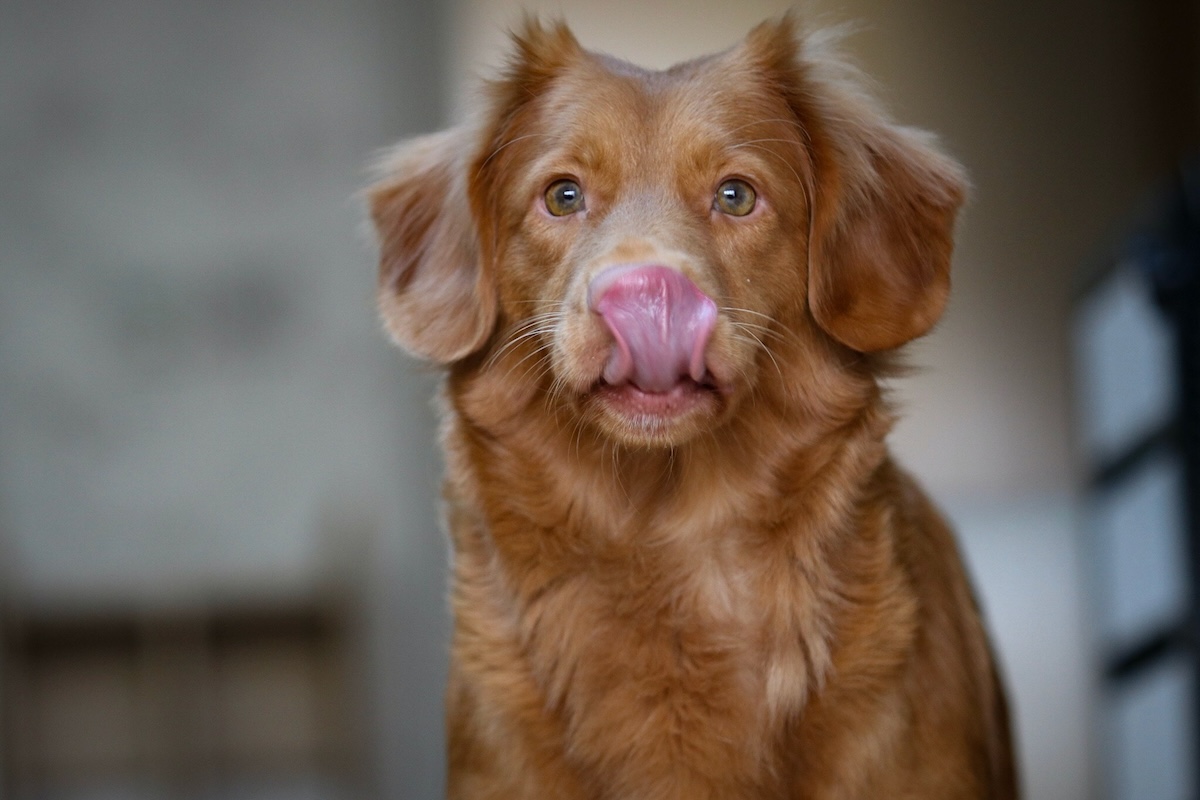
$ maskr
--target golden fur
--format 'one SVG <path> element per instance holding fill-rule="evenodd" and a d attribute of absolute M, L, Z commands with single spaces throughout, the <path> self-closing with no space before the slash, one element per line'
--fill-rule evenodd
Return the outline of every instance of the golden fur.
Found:
<path fill-rule="evenodd" d="M 948 294 L 953 223 L 966 186 L 961 171 L 918 132 L 894 125 L 818 35 L 799 36 L 788 17 L 759 26 L 731 51 L 652 73 L 581 49 L 565 26 L 528 22 L 478 121 L 400 145 L 369 197 L 380 242 L 380 306 L 389 332 L 409 352 L 445 366 L 446 513 L 452 542 L 455 629 L 448 701 L 449 797 L 462 799 L 1013 798 L 1016 794 L 1005 704 L 976 607 L 947 525 L 884 447 L 892 417 L 879 385 L 895 348 L 931 328 Z M 608 265 L 662 263 L 684 274 L 720 307 L 705 356 L 715 383 L 680 413 L 636 415 L 608 401 L 598 378 L 613 341 L 585 300 L 589 280 Z M 754 213 L 735 218 L 713 210 L 713 191 L 729 175 L 747 180 L 759 194 Z M 546 186 L 565 176 L 583 186 L 587 211 L 558 217 L 545 213 Z"/>

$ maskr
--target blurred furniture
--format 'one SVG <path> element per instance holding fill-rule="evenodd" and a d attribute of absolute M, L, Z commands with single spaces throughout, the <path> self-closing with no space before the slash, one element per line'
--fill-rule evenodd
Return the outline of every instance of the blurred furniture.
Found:
<path fill-rule="evenodd" d="M 1200 797 L 1200 590 L 1200 163 L 1181 169 L 1129 235 L 1085 285 L 1072 314 L 1081 448 L 1088 477 L 1085 492 L 1085 548 L 1091 572 L 1091 597 L 1100 671 L 1098 744 L 1107 796 L 1113 800 L 1180 799 Z"/>
<path fill-rule="evenodd" d="M 300 600 L 265 603 L 249 602 L 210 608 L 128 612 L 38 611 L 6 614 L 3 629 L 3 729 L 4 797 L 16 800 L 31 798 L 234 798 L 324 800 L 362 795 L 361 698 L 356 695 L 347 616 L 341 603 Z"/>

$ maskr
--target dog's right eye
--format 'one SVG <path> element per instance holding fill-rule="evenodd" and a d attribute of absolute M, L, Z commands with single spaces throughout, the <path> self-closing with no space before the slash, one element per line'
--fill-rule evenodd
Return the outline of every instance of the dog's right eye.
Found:
<path fill-rule="evenodd" d="M 553 216 L 566 216 L 577 212 L 583 209 L 583 193 L 581 187 L 572 180 L 563 179 L 553 182 L 545 192 L 544 199 L 546 208 Z"/>

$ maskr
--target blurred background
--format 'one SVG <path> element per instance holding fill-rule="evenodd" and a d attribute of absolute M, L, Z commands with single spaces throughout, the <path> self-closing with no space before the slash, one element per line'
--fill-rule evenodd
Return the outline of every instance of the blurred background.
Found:
<path fill-rule="evenodd" d="M 435 376 L 387 346 L 373 315 L 374 256 L 357 194 L 379 147 L 460 119 L 472 105 L 477 78 L 494 70 L 523 7 L 566 16 L 584 44 L 655 68 L 732 45 L 756 22 L 786 10 L 787 2 L 414 0 L 251 0 L 241 3 L 194 0 L 7 0 L 0 9 L 0 785 L 5 798 L 436 798 L 443 789 L 441 698 L 449 625 L 445 601 L 446 548 L 436 519 Z M 901 121 L 933 130 L 972 173 L 975 196 L 961 224 L 952 303 L 941 327 L 911 351 L 918 371 L 895 386 L 903 414 L 893 446 L 956 523 L 1011 687 L 1027 795 L 1033 799 L 1197 797 L 1191 546 L 1197 518 L 1186 449 L 1176 445 L 1189 370 L 1180 378 L 1178 328 L 1136 255 L 1154 252 L 1155 202 L 1200 144 L 1200 13 L 1196 2 L 851 0 L 813 4 L 806 18 L 859 24 L 847 45 Z"/>

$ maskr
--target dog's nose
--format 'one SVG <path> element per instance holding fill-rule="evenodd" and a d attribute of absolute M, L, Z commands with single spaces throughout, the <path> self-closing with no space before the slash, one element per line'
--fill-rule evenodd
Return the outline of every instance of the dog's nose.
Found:
<path fill-rule="evenodd" d="M 699 383 L 706 377 L 705 350 L 717 317 L 717 305 L 687 277 L 677 270 L 662 265 L 622 265 L 603 270 L 589 283 L 588 300 L 590 309 L 601 316 L 615 340 L 602 377 L 611 386 L 631 382 L 645 392 L 666 392 L 687 377 Z"/>

